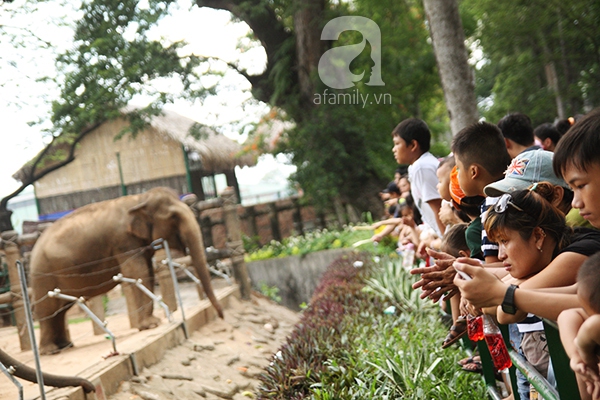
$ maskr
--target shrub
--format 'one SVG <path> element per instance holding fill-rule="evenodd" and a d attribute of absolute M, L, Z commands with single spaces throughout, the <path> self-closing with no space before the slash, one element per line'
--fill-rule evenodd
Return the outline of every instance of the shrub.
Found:
<path fill-rule="evenodd" d="M 401 262 L 386 260 L 377 266 L 367 253 L 342 257 L 329 266 L 299 322 L 286 342 L 259 378 L 261 382 L 256 396 L 261 399 L 298 399 L 311 398 L 317 400 L 344 399 L 394 399 L 398 398 L 417 399 L 477 399 L 486 397 L 484 385 L 478 375 L 465 373 L 459 370 L 456 363 L 462 355 L 458 348 L 441 349 L 440 345 L 447 332 L 440 322 L 438 310 L 434 306 L 419 299 L 417 293 L 411 289 L 412 277 L 402 268 Z M 391 305 L 401 312 L 390 315 L 382 311 Z M 355 268 L 356 261 L 362 261 L 363 267 Z"/>
<path fill-rule="evenodd" d="M 342 230 L 330 230 L 326 229 L 307 232 L 303 235 L 290 237 L 282 240 L 281 242 L 273 240 L 266 245 L 259 248 L 256 244 L 256 240 L 245 237 L 244 242 L 246 254 L 245 258 L 246 262 L 282 257 L 297 255 L 304 255 L 313 252 L 330 249 L 345 248 L 351 247 L 357 242 L 368 239 L 372 236 L 373 231 L 369 230 L 354 230 L 351 226 L 347 226 Z M 371 243 L 364 244 L 361 249 L 366 249 L 374 253 L 383 254 L 395 253 L 396 244 L 393 240 L 389 240 L 376 246 Z"/>

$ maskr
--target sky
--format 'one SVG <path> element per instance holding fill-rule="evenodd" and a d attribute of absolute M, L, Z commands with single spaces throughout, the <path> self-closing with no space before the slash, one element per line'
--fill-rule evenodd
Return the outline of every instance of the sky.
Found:
<path fill-rule="evenodd" d="M 71 44 L 72 28 L 68 26 L 56 26 L 65 14 L 68 22 L 76 19 L 76 2 L 65 1 L 59 8 L 55 2 L 37 3 L 38 12 L 24 12 L 16 16 L 8 12 L 6 7 L 25 7 L 33 2 L 17 0 L 12 3 L 1 3 L 0 8 L 0 23 L 7 32 L 13 33 L 18 41 L 0 40 L 0 92 L 4 107 L 0 108 L 1 131 L 0 160 L 0 198 L 10 194 L 21 185 L 11 177 L 15 172 L 42 149 L 45 143 L 41 130 L 49 124 L 31 125 L 27 122 L 48 118 L 50 101 L 57 98 L 58 92 L 56 86 L 39 81 L 45 75 L 56 75 L 54 61 L 56 52 L 64 51 Z M 172 15 L 163 20 L 154 35 L 172 40 L 184 40 L 189 43 L 189 50 L 199 55 L 216 57 L 237 64 L 252 73 L 259 73 L 264 67 L 266 58 L 263 47 L 252 45 L 245 37 L 249 30 L 245 23 L 231 21 L 229 12 L 195 7 L 191 8 L 190 0 L 180 0 Z M 226 88 L 213 98 L 205 100 L 203 104 L 192 104 L 180 102 L 169 108 L 191 118 L 211 126 L 217 126 L 218 130 L 234 140 L 243 140 L 239 133 L 248 123 L 257 121 L 269 108 L 264 104 L 247 104 L 249 83 L 231 70 L 225 76 Z M 283 164 L 284 157 L 263 156 L 259 162 L 259 167 L 252 170 L 248 168 L 238 169 L 237 176 L 241 184 L 254 184 L 270 171 L 279 169 L 283 176 L 289 175 L 296 168 Z M 51 48 L 39 48 L 42 42 L 53 43 Z M 240 42 L 245 51 L 236 50 Z"/>

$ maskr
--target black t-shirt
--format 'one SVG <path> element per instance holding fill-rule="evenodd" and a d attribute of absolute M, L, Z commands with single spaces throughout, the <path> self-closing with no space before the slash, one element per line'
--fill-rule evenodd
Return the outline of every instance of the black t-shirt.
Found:
<path fill-rule="evenodd" d="M 567 252 L 571 252 L 589 257 L 597 252 L 600 252 L 600 230 L 583 227 L 573 227 L 573 233 L 569 239 L 569 244 L 562 248 L 562 249 L 555 252 L 553 259 L 560 254 Z M 542 320 L 536 316 L 529 316 L 519 323 L 519 325 L 534 324 Z"/>
<path fill-rule="evenodd" d="M 600 251 L 600 230 L 582 227 L 575 227 L 574 232 L 571 236 L 568 244 L 556 253 L 553 258 L 562 253 L 567 252 L 571 252 L 583 255 L 588 257 Z"/>

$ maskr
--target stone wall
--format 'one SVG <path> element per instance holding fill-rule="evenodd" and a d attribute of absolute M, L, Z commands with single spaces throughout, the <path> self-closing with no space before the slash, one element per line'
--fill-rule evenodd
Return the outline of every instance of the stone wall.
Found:
<path fill-rule="evenodd" d="M 304 302 L 308 303 L 323 273 L 330 264 L 343 255 L 352 251 L 351 249 L 333 249 L 308 254 L 304 256 L 294 256 L 251 262 L 247 264 L 248 272 L 254 289 L 259 290 L 262 284 L 279 288 L 279 294 L 282 298 L 282 304 L 293 310 L 300 310 L 299 305 Z"/>

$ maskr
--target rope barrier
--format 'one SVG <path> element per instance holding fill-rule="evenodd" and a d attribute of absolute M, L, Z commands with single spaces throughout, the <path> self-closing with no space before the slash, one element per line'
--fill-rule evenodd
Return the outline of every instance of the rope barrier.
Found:
<path fill-rule="evenodd" d="M 68 275 L 62 275 L 59 273 L 63 272 L 95 265 L 112 260 L 114 260 L 119 257 L 128 255 L 133 254 L 129 258 L 122 263 L 117 265 L 117 269 L 120 265 L 127 263 L 131 259 L 139 255 L 145 251 L 153 249 L 152 245 L 142 247 L 138 248 L 126 252 L 96 260 L 63 268 L 64 269 L 55 270 L 50 273 L 32 272 L 29 275 L 53 276 L 70 276 Z M 92 274 L 91 273 L 79 274 L 74 275 L 87 275 Z"/>

